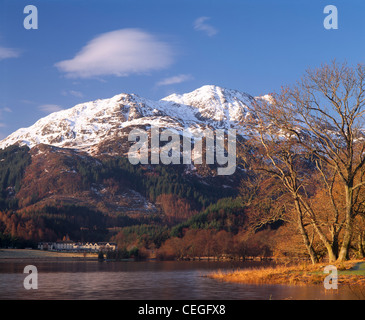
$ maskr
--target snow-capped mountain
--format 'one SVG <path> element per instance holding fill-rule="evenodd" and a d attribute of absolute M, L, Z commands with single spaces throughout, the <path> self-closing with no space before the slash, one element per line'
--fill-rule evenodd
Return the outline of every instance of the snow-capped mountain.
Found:
<path fill-rule="evenodd" d="M 239 123 L 244 121 L 248 114 L 248 106 L 256 99 L 251 96 L 235 90 L 225 89 L 217 86 L 207 85 L 189 93 L 179 95 L 173 94 L 158 101 L 154 101 L 137 96 L 139 95 L 122 93 L 111 98 L 82 103 L 68 109 L 53 113 L 39 120 L 30 127 L 19 129 L 0 142 L 0 149 L 16 143 L 25 144 L 32 147 L 41 143 L 56 146 L 83 150 L 89 152 L 100 142 L 122 135 L 125 129 L 132 126 L 141 126 L 148 127 L 152 125 L 169 128 L 198 130 L 207 126 L 214 128 L 235 128 Z"/>
<path fill-rule="evenodd" d="M 239 122 L 244 120 L 247 114 L 247 107 L 251 104 L 254 99 L 253 97 L 245 93 L 240 92 L 236 90 L 227 89 L 216 86 L 211 86 L 207 85 L 195 90 L 195 91 L 181 95 L 173 94 L 160 100 L 165 101 L 172 102 L 178 105 L 190 106 L 199 112 L 194 114 L 197 118 L 201 119 L 205 122 L 210 124 L 217 128 L 222 127 L 226 128 Z"/>

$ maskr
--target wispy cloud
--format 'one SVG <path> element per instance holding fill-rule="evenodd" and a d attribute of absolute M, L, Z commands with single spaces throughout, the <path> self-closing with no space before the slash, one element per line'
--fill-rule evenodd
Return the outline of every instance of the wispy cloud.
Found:
<path fill-rule="evenodd" d="M 163 86 L 175 84 L 181 83 L 187 81 L 191 80 L 194 78 L 190 75 L 186 74 L 182 74 L 178 75 L 166 78 L 160 81 L 155 85 L 159 86 Z"/>
<path fill-rule="evenodd" d="M 11 48 L 0 47 L 0 60 L 2 60 L 10 58 L 16 58 L 20 56 L 20 51 L 15 49 Z"/>
<path fill-rule="evenodd" d="M 198 18 L 194 21 L 194 29 L 205 33 L 210 37 L 211 37 L 218 33 L 218 31 L 215 27 L 205 22 L 211 19 L 208 17 L 203 16 Z"/>
<path fill-rule="evenodd" d="M 0 110 L 0 120 L 1 120 L 0 124 L 0 128 L 6 128 L 7 126 L 6 122 L 1 122 L 4 121 L 3 116 L 4 113 L 10 113 L 13 111 L 10 108 L 6 107 L 1 107 Z M 0 133 L 0 140 L 4 139 L 7 136 L 1 132 Z"/>
<path fill-rule="evenodd" d="M 63 110 L 63 108 L 57 105 L 53 104 L 45 104 L 38 107 L 38 109 L 42 111 L 47 113 L 51 113 Z"/>
<path fill-rule="evenodd" d="M 66 96 L 70 95 L 75 97 L 82 98 L 84 97 L 84 94 L 82 92 L 73 90 L 64 90 L 63 92 L 62 90 L 62 95 Z"/>
<path fill-rule="evenodd" d="M 85 97 L 84 96 L 84 94 L 82 92 L 73 90 L 70 90 L 69 93 L 73 96 L 81 98 Z"/>
<path fill-rule="evenodd" d="M 24 104 L 27 104 L 32 105 L 37 104 L 35 102 L 27 99 L 21 99 L 20 102 Z"/>
<path fill-rule="evenodd" d="M 173 49 L 166 43 L 159 40 L 153 35 L 139 29 L 122 29 L 99 35 L 93 39 L 77 53 L 75 57 L 69 60 L 60 61 L 54 65 L 69 77 L 78 78 L 96 78 L 102 76 L 112 75 L 117 76 L 127 76 L 131 74 L 135 74 L 148 72 L 165 68 L 171 65 L 173 61 Z"/>
<path fill-rule="evenodd" d="M 2 119 L 5 112 L 6 113 L 10 113 L 13 111 L 10 108 L 6 107 L 1 107 L 0 110 L 0 119 Z M 2 123 L 0 125 L 2 127 L 6 126 Z"/>
<path fill-rule="evenodd" d="M 3 112 L 11 113 L 13 111 L 11 109 L 7 107 L 4 107 L 0 109 L 0 114 Z"/>

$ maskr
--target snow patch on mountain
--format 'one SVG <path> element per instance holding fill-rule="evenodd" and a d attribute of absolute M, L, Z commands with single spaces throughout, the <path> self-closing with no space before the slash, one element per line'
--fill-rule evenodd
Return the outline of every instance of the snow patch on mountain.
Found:
<path fill-rule="evenodd" d="M 42 143 L 64 148 L 64 147 L 87 151 L 102 141 L 113 137 L 126 128 L 137 126 L 157 126 L 165 128 L 188 129 L 192 132 L 199 130 L 208 126 L 214 129 L 225 128 L 223 129 L 234 128 L 241 129 L 239 124 L 245 121 L 248 114 L 248 107 L 256 99 L 246 93 L 211 85 L 207 85 L 191 92 L 180 95 L 173 94 L 158 101 L 154 101 L 140 97 L 135 94 L 119 94 L 109 99 L 103 99 L 82 103 L 68 109 L 55 112 L 39 120 L 30 127 L 19 129 L 0 142 L 0 149 L 18 143 L 22 145 L 27 144 L 30 148 Z"/>

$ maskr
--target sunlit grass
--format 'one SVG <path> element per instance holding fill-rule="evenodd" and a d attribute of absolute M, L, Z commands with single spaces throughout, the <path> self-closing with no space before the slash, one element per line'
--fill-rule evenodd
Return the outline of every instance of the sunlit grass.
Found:
<path fill-rule="evenodd" d="M 277 284 L 298 285 L 321 284 L 328 275 L 323 272 L 325 265 L 323 264 L 317 264 L 313 265 L 309 264 L 299 264 L 290 266 L 280 265 L 272 267 L 255 268 L 249 269 L 238 270 L 231 272 L 218 271 L 209 275 L 211 278 L 223 281 L 239 283 L 254 284 Z M 350 284 L 355 283 L 365 286 L 365 265 L 364 261 L 360 266 L 360 261 L 351 261 L 335 265 L 338 269 L 338 282 Z"/>

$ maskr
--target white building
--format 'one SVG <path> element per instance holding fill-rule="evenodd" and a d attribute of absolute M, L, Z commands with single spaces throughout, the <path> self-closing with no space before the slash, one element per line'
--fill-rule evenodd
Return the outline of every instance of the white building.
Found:
<path fill-rule="evenodd" d="M 80 242 L 76 242 L 68 240 L 69 241 L 47 242 L 38 242 L 38 249 L 43 250 L 57 251 L 78 252 L 94 252 L 96 253 L 100 251 L 106 252 L 107 251 L 114 251 L 118 249 L 116 243 L 108 242 L 88 242 L 84 243 Z"/>

